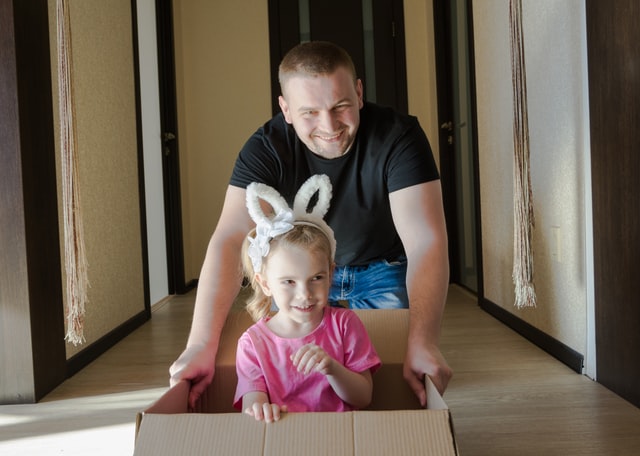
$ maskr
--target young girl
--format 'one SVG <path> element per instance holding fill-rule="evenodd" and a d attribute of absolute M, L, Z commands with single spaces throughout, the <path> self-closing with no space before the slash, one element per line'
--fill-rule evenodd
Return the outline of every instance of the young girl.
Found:
<path fill-rule="evenodd" d="M 247 189 L 247 207 L 257 226 L 248 236 L 243 249 L 243 266 L 255 292 L 246 307 L 256 322 L 239 339 L 236 360 L 238 379 L 234 405 L 257 420 L 278 421 L 281 411 L 297 412 L 310 411 L 344 411 L 362 408 L 370 404 L 372 393 L 372 373 L 380 367 L 380 361 L 362 323 L 351 310 L 329 306 L 328 297 L 334 265 L 335 241 L 332 231 L 322 218 L 327 210 L 332 190 L 327 176 L 313 176 L 298 190 L 292 211 L 277 192 L 264 184 L 251 184 Z M 261 198 L 274 208 L 275 215 L 267 218 L 260 205 Z M 311 213 L 307 213 L 309 202 L 316 193 L 319 199 Z M 272 305 L 279 310 L 271 316 Z"/>

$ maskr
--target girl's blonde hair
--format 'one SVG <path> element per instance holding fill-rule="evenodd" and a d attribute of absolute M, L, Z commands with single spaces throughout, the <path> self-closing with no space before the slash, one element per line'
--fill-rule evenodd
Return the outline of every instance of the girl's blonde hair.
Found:
<path fill-rule="evenodd" d="M 263 259 L 260 271 L 255 271 L 251 260 L 247 252 L 249 244 L 248 236 L 255 237 L 255 228 L 251 231 L 243 243 L 242 250 L 242 263 L 244 276 L 248 279 L 253 290 L 251 297 L 247 300 L 246 309 L 254 320 L 257 321 L 269 315 L 272 305 L 272 300 L 270 296 L 265 295 L 256 278 L 257 273 L 265 274 L 269 259 L 275 249 L 281 248 L 298 247 L 326 257 L 329 265 L 333 263 L 331 242 L 322 229 L 310 223 L 296 223 L 291 230 L 274 238 L 270 242 L 269 254 Z"/>

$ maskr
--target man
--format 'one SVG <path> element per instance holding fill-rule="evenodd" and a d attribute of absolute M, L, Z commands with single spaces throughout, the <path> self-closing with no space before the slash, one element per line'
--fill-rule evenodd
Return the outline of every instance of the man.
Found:
<path fill-rule="evenodd" d="M 330 299 L 345 300 L 354 308 L 385 308 L 410 307 L 409 346 L 404 365 L 404 376 L 422 404 L 426 403 L 424 375 L 429 375 L 440 392 L 444 392 L 452 373 L 438 347 L 442 314 L 448 286 L 448 258 L 446 233 L 439 176 L 427 138 L 415 118 L 363 101 L 363 88 L 349 55 L 339 47 L 327 42 L 310 42 L 298 45 L 284 57 L 279 70 L 281 93 L 279 104 L 282 112 L 264 125 L 246 142 L 237 159 L 218 224 L 211 238 L 200 275 L 192 326 L 186 349 L 170 368 L 172 384 L 183 378 L 191 381 L 190 402 L 192 406 L 212 379 L 220 335 L 225 319 L 241 285 L 240 246 L 253 225 L 245 205 L 245 187 L 256 180 L 274 187 L 291 204 L 300 185 L 313 174 L 328 174 L 333 187 L 331 207 L 325 218 L 334 231 L 337 239 L 336 270 Z"/>

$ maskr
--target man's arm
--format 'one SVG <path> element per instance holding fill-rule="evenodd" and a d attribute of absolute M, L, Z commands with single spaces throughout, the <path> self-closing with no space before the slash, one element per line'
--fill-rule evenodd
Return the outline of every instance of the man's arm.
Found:
<path fill-rule="evenodd" d="M 426 395 L 424 387 L 424 373 L 430 377 L 442 395 L 453 373 L 440 352 L 439 345 L 441 323 L 448 287 L 449 274 L 448 247 L 440 181 L 437 180 L 399 190 L 390 194 L 391 209 L 395 226 L 403 243 L 408 259 L 407 282 L 410 310 L 410 321 L 407 353 L 404 368 L 404 376 L 420 400 L 421 404 L 426 405 Z"/>
<path fill-rule="evenodd" d="M 172 385 L 183 379 L 191 380 L 191 388 L 189 396 L 189 403 L 192 408 L 199 397 L 213 379 L 216 356 L 221 332 L 230 308 L 240 289 L 242 278 L 240 255 L 242 242 L 253 225 L 246 208 L 245 198 L 246 192 L 243 188 L 228 186 L 223 207 L 218 224 L 210 240 L 199 278 L 197 293 L 191 329 L 186 348 L 170 369 Z"/>

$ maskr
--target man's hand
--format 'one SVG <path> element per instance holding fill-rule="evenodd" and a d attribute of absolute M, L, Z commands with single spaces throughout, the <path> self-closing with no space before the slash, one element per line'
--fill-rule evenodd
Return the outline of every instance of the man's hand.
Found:
<path fill-rule="evenodd" d="M 442 354 L 437 346 L 433 345 L 414 343 L 410 341 L 408 347 L 403 370 L 404 377 L 418 398 L 424 408 L 427 404 L 424 380 L 425 374 L 430 377 L 439 393 L 443 394 L 453 374 Z"/>
<path fill-rule="evenodd" d="M 191 410 L 194 409 L 198 399 L 206 389 L 213 379 L 215 368 L 215 355 L 208 351 L 204 347 L 197 345 L 192 345 L 184 350 L 180 356 L 171 366 L 169 370 L 171 376 L 170 381 L 171 387 L 181 380 L 189 380 L 191 383 L 188 403 Z"/>

